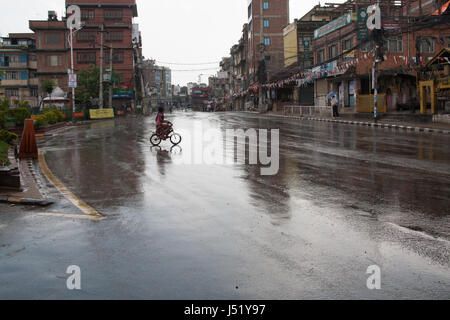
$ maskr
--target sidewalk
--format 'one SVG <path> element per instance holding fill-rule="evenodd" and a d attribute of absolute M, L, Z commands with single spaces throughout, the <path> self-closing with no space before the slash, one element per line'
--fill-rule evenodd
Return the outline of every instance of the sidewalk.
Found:
<path fill-rule="evenodd" d="M 333 118 L 331 115 L 327 116 L 307 116 L 283 115 L 282 113 L 270 112 L 262 114 L 258 112 L 246 112 L 249 113 L 253 113 L 268 116 L 303 120 L 308 121 L 317 121 L 338 123 L 371 127 L 386 128 L 415 132 L 439 133 L 444 134 L 450 134 L 450 124 L 442 123 L 429 123 L 409 122 L 395 121 L 391 119 L 384 119 L 378 120 L 376 124 L 373 119 L 363 119 L 356 117 L 352 114 L 343 114 L 338 118 Z"/>

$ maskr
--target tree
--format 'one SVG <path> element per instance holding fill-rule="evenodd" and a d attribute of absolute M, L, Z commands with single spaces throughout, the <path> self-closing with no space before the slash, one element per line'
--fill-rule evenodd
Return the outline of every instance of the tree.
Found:
<path fill-rule="evenodd" d="M 50 95 L 53 91 L 55 87 L 55 83 L 54 80 L 50 79 L 44 79 L 42 82 L 42 88 L 44 93 L 47 93 L 47 95 Z"/>
<path fill-rule="evenodd" d="M 100 68 L 92 65 L 89 69 L 81 70 L 78 74 L 78 86 L 76 89 L 76 96 L 77 102 L 84 106 L 92 106 L 92 101 L 99 98 L 99 94 L 100 86 L 99 82 L 100 72 Z M 113 71 L 112 79 L 114 87 L 113 93 L 117 92 L 120 88 L 119 85 L 122 81 L 123 75 Z M 108 96 L 107 86 L 105 86 L 104 97 Z"/>

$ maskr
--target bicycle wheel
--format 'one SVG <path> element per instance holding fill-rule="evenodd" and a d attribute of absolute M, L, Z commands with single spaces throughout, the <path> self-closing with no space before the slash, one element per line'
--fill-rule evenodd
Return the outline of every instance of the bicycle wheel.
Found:
<path fill-rule="evenodd" d="M 150 139 L 151 144 L 154 146 L 159 146 L 161 142 L 161 138 L 156 134 L 153 134 Z"/>
<path fill-rule="evenodd" d="M 179 134 L 175 133 L 173 133 L 170 137 L 170 141 L 171 141 L 173 145 L 177 145 L 181 143 L 182 139 L 182 138 Z"/>

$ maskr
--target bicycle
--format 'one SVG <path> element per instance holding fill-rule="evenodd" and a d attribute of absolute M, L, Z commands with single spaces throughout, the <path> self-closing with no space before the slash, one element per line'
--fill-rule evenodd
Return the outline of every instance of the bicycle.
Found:
<path fill-rule="evenodd" d="M 150 139 L 151 144 L 154 146 L 158 146 L 160 145 L 162 141 L 166 141 L 168 138 L 174 146 L 178 145 L 181 143 L 182 139 L 181 135 L 178 134 L 174 132 L 173 128 L 173 124 L 171 122 L 167 122 L 170 128 L 167 132 L 154 132 Z"/>

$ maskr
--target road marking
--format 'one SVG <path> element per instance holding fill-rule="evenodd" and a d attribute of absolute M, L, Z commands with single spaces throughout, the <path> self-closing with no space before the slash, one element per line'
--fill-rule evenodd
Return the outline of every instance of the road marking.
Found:
<path fill-rule="evenodd" d="M 92 220 L 99 221 L 105 219 L 105 217 L 92 216 L 83 214 L 68 214 L 62 213 L 48 212 L 44 212 L 42 213 L 38 213 L 38 215 L 43 216 L 59 217 L 64 218 L 75 219 L 79 219 Z"/>
<path fill-rule="evenodd" d="M 39 152 L 39 163 L 41 168 L 43 172 L 47 178 L 57 189 L 64 197 L 72 203 L 78 208 L 85 214 L 92 217 L 97 217 L 97 219 L 104 217 L 94 209 L 80 199 L 76 196 L 68 189 L 64 185 L 60 180 L 56 178 L 48 167 L 45 158 L 45 151 L 41 150 Z"/>

